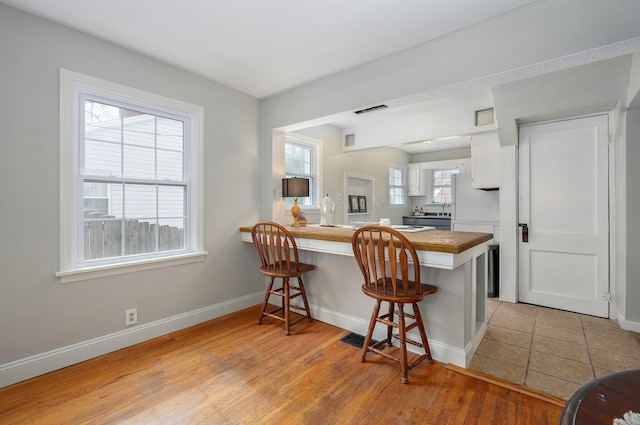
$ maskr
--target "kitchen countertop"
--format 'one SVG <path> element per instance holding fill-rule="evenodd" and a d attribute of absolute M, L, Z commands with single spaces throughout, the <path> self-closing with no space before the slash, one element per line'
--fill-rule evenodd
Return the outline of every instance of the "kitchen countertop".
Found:
<path fill-rule="evenodd" d="M 458 254 L 484 242 L 491 240 L 494 236 L 490 233 L 466 232 L 440 230 L 430 230 L 425 232 L 407 233 L 404 234 L 416 250 L 420 250 Z M 353 228 L 334 226 L 336 227 L 322 227 L 318 225 L 308 225 L 303 227 L 298 227 L 286 226 L 287 230 L 296 238 L 302 238 L 338 242 L 345 242 L 350 243 L 354 232 Z M 252 226 L 242 226 L 239 231 L 251 233 Z"/>

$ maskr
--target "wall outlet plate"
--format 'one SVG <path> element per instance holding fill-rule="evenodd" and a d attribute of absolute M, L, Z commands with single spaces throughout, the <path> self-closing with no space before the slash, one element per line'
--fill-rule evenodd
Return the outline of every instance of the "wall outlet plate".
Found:
<path fill-rule="evenodd" d="M 137 308 L 130 308 L 132 309 L 127 309 L 125 312 L 125 325 L 128 326 L 132 325 L 137 324 Z"/>

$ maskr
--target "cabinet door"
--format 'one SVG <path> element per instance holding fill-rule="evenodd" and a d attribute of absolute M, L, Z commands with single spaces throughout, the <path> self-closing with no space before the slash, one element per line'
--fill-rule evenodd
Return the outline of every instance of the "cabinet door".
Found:
<path fill-rule="evenodd" d="M 499 188 L 500 184 L 500 146 L 498 137 L 496 133 L 474 135 L 471 143 L 472 165 L 472 187 L 480 189 L 488 189 Z"/>
<path fill-rule="evenodd" d="M 420 164 L 408 164 L 408 196 L 424 196 L 425 192 L 425 187 L 424 180 L 422 177 L 423 174 L 420 168 Z"/>

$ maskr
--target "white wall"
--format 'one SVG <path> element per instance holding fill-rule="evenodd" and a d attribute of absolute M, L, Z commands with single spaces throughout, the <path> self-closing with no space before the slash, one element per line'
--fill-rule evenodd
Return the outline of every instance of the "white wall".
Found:
<path fill-rule="evenodd" d="M 640 2 L 629 0 L 606 2 L 598 0 L 548 0 L 474 27 L 293 89 L 262 101 L 262 141 L 265 149 L 270 150 L 272 129 L 287 126 L 301 126 L 308 122 L 316 123 L 333 114 L 369 106 L 395 99 L 444 95 L 483 84 L 499 85 L 524 79 L 534 79 L 518 87 L 529 93 L 540 87 L 545 88 L 526 108 L 512 113 L 495 105 L 497 121 L 510 132 L 506 135 L 502 155 L 502 185 L 512 189 L 502 190 L 500 195 L 501 215 L 501 257 L 509 260 L 501 269 L 509 278 L 506 283 L 511 289 L 505 295 L 516 300 L 515 286 L 517 210 L 515 192 L 517 147 L 517 118 L 544 119 L 547 112 L 553 112 L 555 116 L 611 108 L 616 104 L 603 104 L 600 99 L 608 98 L 607 90 L 613 90 L 609 99 L 615 99 L 622 84 L 613 80 L 622 78 L 629 82 L 627 57 L 605 64 L 596 63 L 618 50 L 625 54 L 624 45 L 636 45 L 640 32 L 637 19 L 640 14 Z M 553 75 L 547 73 L 594 61 L 595 73 L 602 71 L 604 78 L 596 81 L 597 85 L 586 84 L 590 80 L 579 78 L 576 86 L 565 87 L 550 105 L 544 95 L 550 88 L 563 89 Z M 522 101 L 505 89 L 500 107 Z M 263 162 L 264 175 L 269 177 L 271 156 L 264 155 Z M 265 215 L 270 213 L 270 202 L 263 205 Z M 597 49 L 618 43 L 616 49 Z M 598 103 L 586 105 L 575 104 L 576 101 Z M 627 215 L 631 217 L 638 213 L 627 210 Z M 534 78 L 544 74 L 539 84 Z M 505 230 L 511 237 L 503 238 Z M 627 76 L 620 75 L 626 68 Z M 572 91 L 578 88 L 584 92 Z"/>
<path fill-rule="evenodd" d="M 411 211 L 411 200 L 408 199 L 406 207 L 389 207 L 388 168 L 390 164 L 405 166 L 409 163 L 411 155 L 398 149 L 392 148 L 386 148 L 347 152 L 342 151 L 342 130 L 332 125 L 322 125 L 295 132 L 316 140 L 322 144 L 322 157 L 321 164 L 322 170 L 321 197 L 328 193 L 335 204 L 334 220 L 335 224 L 344 224 L 344 209 L 347 205 L 348 199 L 344 184 L 344 173 L 348 172 L 370 176 L 375 179 L 375 194 L 376 206 L 369 205 L 369 209 L 375 207 L 373 220 L 378 221 L 381 217 L 390 218 L 394 224 L 401 224 L 403 215 Z M 284 163 L 284 153 L 280 153 L 284 148 L 284 140 L 279 136 L 274 142 L 274 188 L 278 188 L 279 181 L 283 176 L 284 171 L 276 168 Z M 293 220 L 288 212 L 284 211 L 283 202 L 275 198 L 274 203 L 273 216 L 278 222 L 289 223 Z M 319 210 L 303 208 L 309 223 L 320 223 Z M 343 197 L 340 201 L 338 194 Z"/>
<path fill-rule="evenodd" d="M 640 298 L 640 222 L 638 218 L 640 214 L 640 167 L 637 166 L 640 162 L 640 108 L 636 108 L 627 111 L 627 118 L 626 180 L 627 184 L 626 196 L 627 210 L 626 233 L 626 302 L 623 313 L 626 320 L 640 324 L 640 309 L 638 305 Z M 639 327 L 636 331 L 640 332 Z"/>
<path fill-rule="evenodd" d="M 46 372 L 49 366 L 64 366 L 66 361 L 50 351 L 90 342 L 93 346 L 71 354 L 73 362 L 119 345 L 134 343 L 155 331 L 137 334 L 132 330 L 161 322 L 166 326 L 157 328 L 159 332 L 206 318 L 225 310 L 222 306 L 255 293 L 263 294 L 263 281 L 257 272 L 257 259 L 250 244 L 240 242 L 238 227 L 256 222 L 261 198 L 260 149 L 257 137 L 259 103 L 256 99 L 195 75 L 94 38 L 0 4 L 0 194 L 0 387 L 34 372 Z M 64 68 L 205 107 L 205 248 L 209 254 L 203 262 L 61 285 L 54 274 L 59 268 L 59 68 Z M 132 307 L 138 307 L 138 325 L 127 328 L 128 334 L 121 338 L 116 333 L 124 331 L 124 311 Z"/>

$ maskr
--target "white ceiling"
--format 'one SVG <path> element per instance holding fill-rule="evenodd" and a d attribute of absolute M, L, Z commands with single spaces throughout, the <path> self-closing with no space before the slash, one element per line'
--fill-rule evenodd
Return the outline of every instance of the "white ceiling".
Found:
<path fill-rule="evenodd" d="M 66 0 L 62 1 L 40 0 L 0 0 L 4 3 L 90 34 L 201 75 L 258 98 L 263 98 L 305 83 L 370 61 L 468 27 L 539 1 L 535 0 L 247 0 Z"/>

